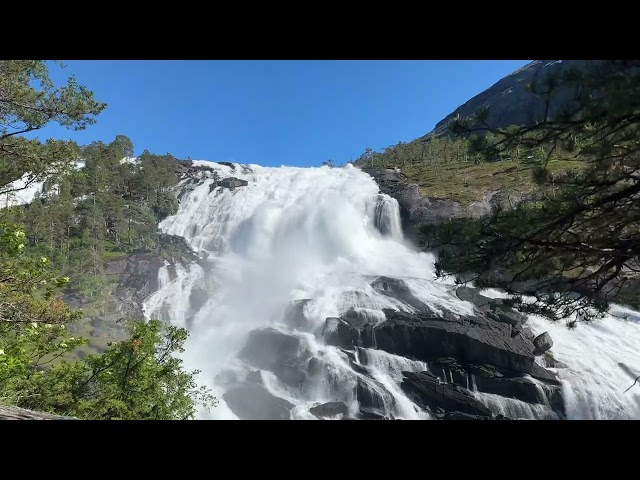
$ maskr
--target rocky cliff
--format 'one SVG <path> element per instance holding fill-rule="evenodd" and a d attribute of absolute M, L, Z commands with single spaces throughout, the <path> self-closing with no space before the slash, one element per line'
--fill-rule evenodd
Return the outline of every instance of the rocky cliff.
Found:
<path fill-rule="evenodd" d="M 418 242 L 418 227 L 422 224 L 436 226 L 440 225 L 443 221 L 453 218 L 478 218 L 489 214 L 496 205 L 507 208 L 520 202 L 534 200 L 534 194 L 523 194 L 496 190 L 487 192 L 482 200 L 467 205 L 448 199 L 431 198 L 420 193 L 420 187 L 416 184 L 410 182 L 400 169 L 364 167 L 362 170 L 372 176 L 379 186 L 381 192 L 389 195 L 398 201 L 403 231 L 406 238 L 414 242 Z"/>
<path fill-rule="evenodd" d="M 526 124 L 541 120 L 544 115 L 545 104 L 542 98 L 533 94 L 527 90 L 527 85 L 537 81 L 541 81 L 549 75 L 555 75 L 567 68 L 583 66 L 590 60 L 536 60 L 498 81 L 492 86 L 457 108 L 453 112 L 437 123 L 433 131 L 423 137 L 424 141 L 437 136 L 448 135 L 447 124 L 457 116 L 467 118 L 483 107 L 489 107 L 487 123 L 493 127 L 503 127 Z M 417 227 L 421 224 L 437 226 L 447 219 L 456 218 L 477 218 L 489 214 L 495 205 L 507 208 L 523 201 L 532 201 L 536 196 L 532 193 L 518 193 L 516 188 L 512 188 L 508 191 L 497 189 L 487 191 L 475 201 L 468 204 L 463 204 L 448 198 L 432 198 L 424 194 L 424 189 L 409 180 L 400 169 L 378 168 L 363 166 L 363 170 L 371 175 L 377 182 L 382 192 L 391 196 L 398 201 L 405 235 L 411 240 L 417 241 Z M 553 117 L 569 100 L 569 91 L 559 89 L 552 99 L 549 108 L 549 115 Z"/>
<path fill-rule="evenodd" d="M 295 406 L 287 400 L 271 393 L 267 387 L 269 373 L 293 391 L 305 391 L 322 381 L 344 391 L 352 390 L 359 406 L 352 412 L 346 402 L 338 401 L 316 404 L 308 411 L 317 418 L 364 419 L 393 419 L 394 397 L 388 388 L 395 388 L 382 383 L 376 375 L 380 351 L 392 355 L 407 368 L 421 361 L 422 368 L 411 371 L 403 369 L 399 386 L 406 395 L 435 419 L 448 420 L 483 420 L 513 418 L 564 419 L 566 414 L 561 384 L 556 371 L 567 366 L 554 359 L 550 350 L 553 343 L 548 333 L 535 336 L 526 324 L 527 318 L 504 304 L 502 300 L 485 297 L 478 290 L 468 287 L 452 287 L 452 294 L 474 306 L 474 314 L 461 316 L 445 310 L 437 315 L 414 295 L 402 279 L 381 276 L 371 279 L 371 288 L 416 309 L 412 314 L 383 308 L 383 319 L 352 308 L 339 317 L 328 317 L 323 328 L 312 331 L 327 344 L 336 347 L 345 360 L 345 370 L 338 374 L 323 355 L 315 356 L 306 339 L 287 329 L 303 330 L 311 325 L 305 315 L 305 305 L 312 300 L 304 299 L 293 301 L 284 313 L 281 324 L 251 331 L 239 358 L 247 368 L 243 371 L 224 371 L 215 380 L 225 388 L 224 399 L 230 409 L 241 419 L 289 419 Z M 366 301 L 366 293 L 357 292 L 358 302 Z"/>
<path fill-rule="evenodd" d="M 489 107 L 488 124 L 495 128 L 501 128 L 513 125 L 531 124 L 543 119 L 545 108 L 545 103 L 542 98 L 533 94 L 526 89 L 527 85 L 536 81 L 542 81 L 550 74 L 556 74 L 564 69 L 574 66 L 582 66 L 591 61 L 585 60 L 537 60 L 528 64 L 498 81 L 494 85 L 472 98 L 436 124 L 435 129 L 423 138 L 448 134 L 447 125 L 452 119 L 458 115 L 462 118 L 470 117 L 480 108 Z M 555 115 L 569 99 L 569 91 L 560 89 L 549 104 L 549 116 Z"/>

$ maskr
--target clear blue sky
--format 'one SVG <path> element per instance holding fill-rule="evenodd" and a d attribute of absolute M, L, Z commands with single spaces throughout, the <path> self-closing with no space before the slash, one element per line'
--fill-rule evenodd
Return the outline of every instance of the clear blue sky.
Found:
<path fill-rule="evenodd" d="M 73 132 L 57 127 L 48 127 L 35 135 L 44 140 L 49 137 L 72 139 L 83 145 L 95 140 L 108 142 L 121 133 L 132 139 L 137 155 L 145 149 L 157 154 L 172 153 L 175 157 L 272 165 L 318 165 L 330 158 L 339 164 L 354 159 L 368 147 L 376 150 L 401 141 L 410 141 L 429 132 L 437 122 L 461 104 L 530 60 L 312 61 L 136 61 L 76 60 L 66 62 L 65 70 L 51 64 L 51 74 L 54 81 L 60 81 L 74 73 L 79 83 L 94 91 L 98 99 L 109 104 L 96 124 L 81 132 Z"/>

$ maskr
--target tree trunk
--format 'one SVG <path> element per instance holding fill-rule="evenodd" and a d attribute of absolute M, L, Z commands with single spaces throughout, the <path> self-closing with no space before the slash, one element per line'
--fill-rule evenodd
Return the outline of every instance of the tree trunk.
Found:
<path fill-rule="evenodd" d="M 0 406 L 0 420 L 78 420 L 74 417 L 68 417 L 50 414 L 42 412 L 38 412 L 17 407 L 11 406 Z"/>

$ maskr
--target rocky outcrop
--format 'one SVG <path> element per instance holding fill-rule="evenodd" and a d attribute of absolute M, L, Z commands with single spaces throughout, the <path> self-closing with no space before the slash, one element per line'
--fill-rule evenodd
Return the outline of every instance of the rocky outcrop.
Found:
<path fill-rule="evenodd" d="M 141 320 L 144 316 L 142 305 L 146 298 L 158 289 L 158 271 L 168 262 L 170 266 L 179 263 L 186 265 L 200 259 L 183 237 L 158 232 L 156 248 L 147 250 L 134 252 L 104 263 L 104 273 L 110 284 L 108 288 L 112 289 L 112 294 L 102 303 L 96 304 L 94 300 L 73 290 L 73 286 L 64 290 L 60 298 L 71 307 L 85 309 L 86 317 L 80 322 L 84 325 L 76 324 L 69 327 L 73 332 L 82 330 L 90 336 L 90 347 L 100 353 L 106 349 L 107 342 L 126 338 L 126 325 L 123 320 Z M 196 292 L 192 301 L 196 303 L 205 301 L 206 292 L 199 296 Z"/>
<path fill-rule="evenodd" d="M 502 300 L 485 297 L 472 287 L 458 287 L 455 292 L 460 299 L 471 302 L 477 312 L 473 315 L 455 315 L 447 311 L 438 316 L 424 308 L 413 313 L 405 313 L 385 308 L 386 321 L 361 325 L 357 324 L 348 316 L 328 318 L 323 333 L 326 343 L 349 349 L 360 347 L 373 348 L 401 356 L 427 362 L 432 376 L 444 383 L 533 404 L 548 406 L 561 418 L 564 414 L 564 404 L 559 380 L 555 374 L 537 363 L 535 358 L 538 353 L 534 344 L 534 336 L 525 325 L 526 317 L 506 306 Z M 379 413 L 382 401 L 374 401 L 371 394 L 359 385 L 361 396 L 370 403 L 365 407 Z M 426 388 L 429 393 L 435 388 L 432 384 L 416 387 L 413 376 L 413 390 Z M 403 296 L 404 290 L 396 278 L 394 291 Z M 458 398 L 460 391 L 454 389 L 452 394 L 445 392 L 448 397 Z M 452 405 L 447 408 L 436 403 L 431 404 L 451 412 Z M 548 346 L 550 339 L 543 336 L 539 340 Z M 482 415 L 486 413 L 476 412 L 472 415 Z"/>
<path fill-rule="evenodd" d="M 348 408 L 346 404 L 342 402 L 328 402 L 313 407 L 309 409 L 310 413 L 318 417 L 334 417 L 340 415 L 346 416 L 349 412 Z"/>
<path fill-rule="evenodd" d="M 430 138 L 449 134 L 447 127 L 451 120 L 457 116 L 468 118 L 481 108 L 489 107 L 488 124 L 496 128 L 500 128 L 515 125 L 532 124 L 543 119 L 546 106 L 543 99 L 529 92 L 526 85 L 573 66 L 582 66 L 591 61 L 579 60 L 536 60 L 500 80 L 494 85 L 468 101 L 438 123 L 432 132 L 423 137 L 424 141 Z M 470 204 L 462 204 L 449 199 L 431 198 L 428 191 L 422 191 L 418 185 L 412 183 L 397 169 L 388 169 L 365 166 L 361 168 L 376 180 L 381 192 L 398 200 L 403 230 L 406 237 L 414 241 L 418 240 L 418 227 L 423 224 L 436 227 L 444 221 L 454 218 L 478 218 L 489 214 L 496 205 L 508 209 L 519 202 L 535 200 L 535 194 L 522 194 L 512 191 L 489 191 L 476 201 Z M 570 100 L 570 89 L 562 88 L 555 94 L 550 103 L 548 114 L 552 117 L 559 112 Z"/>
<path fill-rule="evenodd" d="M 369 377 L 363 376 L 358 378 L 356 390 L 356 396 L 359 406 L 359 414 L 366 418 L 393 419 L 388 412 L 395 405 L 395 400 L 388 390 L 378 381 Z"/>
<path fill-rule="evenodd" d="M 473 396 L 469 390 L 456 385 L 442 382 L 434 375 L 429 372 L 413 373 L 415 372 L 403 372 L 405 378 L 402 382 L 401 387 L 407 394 L 411 398 L 420 405 L 429 410 L 440 408 L 446 411 L 457 412 L 478 416 L 486 416 L 491 417 L 492 413 L 489 409 Z"/>
<path fill-rule="evenodd" d="M 304 310 L 306 306 L 312 299 L 299 299 L 291 302 L 287 305 L 283 314 L 282 321 L 285 325 L 292 329 L 305 330 L 310 326 L 310 322 L 305 315 Z"/>
<path fill-rule="evenodd" d="M 117 310 L 120 315 L 138 318 L 143 317 L 142 304 L 145 298 L 157 290 L 158 271 L 167 263 L 172 264 L 181 263 L 185 265 L 199 258 L 183 237 L 159 233 L 157 246 L 155 250 L 131 254 L 116 260 L 105 263 L 105 274 L 114 278 L 118 281 L 113 297 L 118 305 Z"/>
<path fill-rule="evenodd" d="M 392 419 L 400 407 L 392 386 L 379 376 L 381 359 L 387 358 L 402 368 L 402 376 L 395 385 L 435 419 L 504 419 L 491 405 L 508 405 L 511 418 L 530 418 L 529 412 L 541 412 L 547 418 L 565 418 L 564 403 L 560 381 L 555 373 L 536 362 L 534 336 L 525 323 L 525 317 L 504 304 L 501 299 L 490 299 L 471 287 L 453 288 L 451 294 L 471 303 L 475 313 L 468 315 L 458 315 L 444 309 L 437 315 L 415 297 L 402 279 L 387 277 L 371 277 L 371 286 L 396 301 L 410 302 L 415 310 L 409 313 L 384 308 L 384 317 L 360 315 L 355 308 L 348 308 L 342 316 L 326 318 L 324 329 L 315 333 L 327 344 L 335 346 L 342 357 L 341 366 L 336 369 L 334 360 L 327 362 L 322 358 L 328 353 L 321 350 L 313 353 L 308 340 L 308 333 L 290 333 L 273 328 L 263 328 L 250 332 L 245 345 L 238 357 L 249 368 L 272 372 L 285 390 L 309 394 L 320 386 L 335 397 L 330 401 L 310 407 L 309 412 L 319 418 L 336 417 L 362 419 Z M 215 379 L 225 386 L 232 410 L 244 418 L 283 418 L 290 414 L 291 404 L 268 391 L 259 374 L 243 375 L 232 369 Z M 291 301 L 283 318 L 290 329 L 304 321 L 299 318 L 310 299 Z M 427 363 L 424 371 L 408 371 L 400 359 L 372 355 L 375 350 Z M 252 409 L 257 407 L 246 399 L 240 399 L 241 394 L 257 394 L 257 403 L 269 405 L 270 413 L 258 413 Z M 542 359 L 552 359 L 551 352 L 547 351 Z M 367 300 L 354 294 L 353 300 Z M 512 335 L 516 325 L 519 335 Z"/>
<path fill-rule="evenodd" d="M 424 310 L 427 306 L 412 293 L 411 289 L 407 286 L 403 280 L 385 276 L 380 276 L 371 282 L 371 286 L 378 292 L 390 297 L 398 300 L 418 310 Z"/>
<path fill-rule="evenodd" d="M 313 356 L 300 337 L 282 332 L 273 328 L 264 328 L 250 332 L 246 345 L 239 354 L 239 358 L 243 360 L 253 367 L 269 371 L 275 374 L 283 383 L 299 389 L 307 377 L 306 370 L 307 362 Z"/>
<path fill-rule="evenodd" d="M 233 191 L 235 188 L 248 185 L 248 181 L 234 177 L 228 177 L 216 181 L 215 186 L 223 187 L 224 188 L 228 188 Z"/>
<path fill-rule="evenodd" d="M 325 344 L 349 349 L 362 345 L 359 328 L 352 324 L 352 319 L 348 317 L 346 318 L 330 317 L 326 319 L 322 334 Z"/>
<path fill-rule="evenodd" d="M 533 342 L 535 348 L 534 355 L 539 356 L 546 352 L 553 346 L 553 342 L 548 332 L 544 332 L 535 338 Z"/>
<path fill-rule="evenodd" d="M 418 228 L 422 225 L 430 225 L 436 227 L 447 220 L 455 218 L 478 218 L 488 215 L 497 206 L 507 208 L 523 201 L 531 201 L 536 197 L 532 194 L 522 194 L 511 192 L 490 191 L 485 194 L 483 198 L 468 205 L 464 205 L 453 200 L 433 198 L 422 194 L 418 185 L 411 183 L 399 169 L 388 169 L 369 167 L 363 167 L 362 170 L 370 175 L 377 183 L 381 192 L 395 198 L 398 202 L 403 232 L 406 238 L 414 242 L 419 240 Z"/>
<path fill-rule="evenodd" d="M 455 318 L 452 314 L 439 317 L 429 314 L 408 314 L 386 309 L 387 320 L 375 326 L 366 326 L 361 333 L 362 347 L 374 347 L 394 354 L 427 361 L 440 357 L 454 357 L 464 363 L 481 364 L 487 363 L 497 367 L 529 374 L 533 373 L 535 360 L 531 341 L 525 336 L 519 335 L 512 338 L 510 326 L 482 316 L 463 316 Z"/>
<path fill-rule="evenodd" d="M 223 394 L 222 398 L 232 411 L 242 420 L 289 420 L 291 411 L 294 405 L 284 399 L 275 396 L 268 391 L 263 385 L 256 383 L 247 383 L 232 387 Z"/>
<path fill-rule="evenodd" d="M 265 385 L 262 370 L 249 370 L 242 372 L 235 370 L 224 371 L 217 375 L 215 379 L 216 384 L 224 387 L 225 391 L 222 397 L 228 408 L 241 420 L 289 420 L 294 405 L 285 399 L 271 393 Z"/>
<path fill-rule="evenodd" d="M 175 172 L 179 180 L 192 179 L 199 179 L 205 177 L 203 176 L 211 175 L 215 173 L 213 168 L 202 165 L 194 165 L 194 162 L 190 160 L 176 160 L 175 165 Z"/>
<path fill-rule="evenodd" d="M 579 67 L 595 61 L 583 60 L 537 60 L 530 63 L 501 79 L 492 86 L 469 100 L 437 123 L 433 131 L 428 134 L 423 138 L 448 134 L 447 127 L 450 121 L 458 115 L 462 118 L 472 117 L 480 108 L 489 107 L 489 112 L 486 123 L 494 128 L 502 128 L 514 125 L 534 124 L 535 122 L 544 120 L 544 115 L 546 106 L 544 97 L 537 96 L 527 90 L 527 85 L 539 81 L 543 81 L 549 75 L 555 75 L 559 72 L 571 67 Z M 548 115 L 552 117 L 559 113 L 570 99 L 571 90 L 567 88 L 558 90 L 550 101 Z"/>

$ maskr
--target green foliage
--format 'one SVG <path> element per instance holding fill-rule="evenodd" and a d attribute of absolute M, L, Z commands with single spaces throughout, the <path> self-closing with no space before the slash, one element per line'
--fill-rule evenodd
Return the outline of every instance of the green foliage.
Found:
<path fill-rule="evenodd" d="M 29 376 L 68 351 L 84 343 L 82 340 L 73 338 L 66 330 L 66 325 L 80 317 L 80 312 L 73 312 L 62 302 L 53 297 L 54 290 L 70 282 L 68 278 L 55 276 L 52 272 L 47 257 L 28 257 L 24 252 L 25 234 L 19 226 L 2 223 L 0 227 L 0 398 L 7 398 L 17 400 Z"/>
<path fill-rule="evenodd" d="M 400 142 L 387 148 L 380 152 L 375 152 L 369 148 L 357 159 L 356 164 L 361 167 L 390 168 L 399 168 L 408 181 L 419 186 L 421 194 L 433 198 L 453 200 L 465 205 L 482 200 L 488 192 L 500 191 L 510 196 L 519 196 L 523 194 L 537 192 L 539 188 L 533 176 L 543 161 L 539 151 L 533 152 L 517 147 L 507 151 L 491 147 L 495 138 L 492 134 L 482 135 L 474 134 L 464 138 L 431 137 L 407 143 Z M 555 172 L 581 166 L 580 162 L 560 160 L 557 156 L 552 155 L 547 164 L 548 169 Z M 510 127 L 506 130 L 514 131 L 516 127 Z"/>
<path fill-rule="evenodd" d="M 425 232 L 427 246 L 440 248 L 439 270 L 474 275 L 478 282 L 502 287 L 520 296 L 516 301 L 521 308 L 556 319 L 577 313 L 584 321 L 600 316 L 610 302 L 628 298 L 629 285 L 638 285 L 640 252 L 640 61 L 598 61 L 581 71 L 572 69 L 555 78 L 531 87 L 532 91 L 543 96 L 547 105 L 557 90 L 573 93 L 569 101 L 555 118 L 547 117 L 537 124 L 507 129 L 483 128 L 492 134 L 479 153 L 491 157 L 498 153 L 506 157 L 516 151 L 537 161 L 534 178 L 541 193 L 538 202 L 520 205 L 514 209 L 497 211 L 489 218 L 477 221 L 456 221 L 437 232 Z M 451 128 L 460 133 L 471 131 L 469 120 L 457 119 Z M 578 164 L 578 168 L 555 170 L 549 167 L 558 162 L 564 165 Z M 522 294 L 536 297 L 535 303 L 523 301 Z"/>
<path fill-rule="evenodd" d="M 421 194 L 432 198 L 452 200 L 464 205 L 483 200 L 486 194 L 497 191 L 511 197 L 520 197 L 526 194 L 536 195 L 540 188 L 534 177 L 541 164 L 540 157 L 528 158 L 532 156 L 523 149 L 514 149 L 512 154 L 505 153 L 489 155 L 483 150 L 490 138 L 478 135 L 460 139 L 434 138 L 426 141 L 422 140 L 393 146 L 381 153 L 371 151 L 369 155 L 363 154 L 356 163 L 362 167 L 399 168 L 408 181 L 419 186 Z M 554 157 L 547 165 L 548 171 L 556 173 L 581 167 L 583 163 L 573 160 L 561 160 Z"/>
<path fill-rule="evenodd" d="M 153 209 L 155 215 L 158 220 L 162 220 L 168 216 L 173 215 L 177 213 L 179 204 L 177 199 L 172 192 L 162 191 L 156 195 L 154 204 Z"/>
<path fill-rule="evenodd" d="M 78 131 L 93 123 L 106 105 L 95 101 L 91 92 L 70 78 L 66 86 L 57 89 L 49 79 L 46 63 L 39 61 L 0 61 L 0 186 L 0 195 L 10 194 L 35 182 L 44 181 L 43 194 L 29 205 L 4 209 L 0 226 L 0 402 L 38 410 L 90 419 L 191 419 L 200 403 L 209 408 L 215 401 L 206 388 L 198 388 L 194 379 L 195 372 L 185 372 L 177 355 L 182 352 L 187 330 L 163 326 L 155 321 L 147 323 L 129 322 L 127 340 L 110 345 L 103 354 L 86 356 L 82 361 L 68 361 L 88 340 L 70 333 L 70 327 L 82 317 L 82 312 L 72 310 L 55 296 L 56 291 L 70 282 L 70 277 L 54 275 L 51 263 L 60 265 L 64 274 L 77 273 L 76 287 L 100 301 L 109 290 L 109 283 L 102 274 L 104 259 L 138 248 L 152 248 L 155 242 L 157 221 L 176 212 L 177 202 L 171 189 L 177 182 L 174 158 L 169 155 L 156 156 L 145 151 L 137 164 L 121 161 L 134 156 L 133 142 L 121 134 L 111 143 L 96 142 L 81 148 L 72 142 L 49 140 L 45 144 L 20 136 L 53 122 Z M 7 185 L 24 176 L 24 187 Z M 81 169 L 73 163 L 80 158 L 85 162 Z"/>
<path fill-rule="evenodd" d="M 25 233 L 15 225 L 0 224 L 0 375 L 0 402 L 26 408 L 88 419 L 192 419 L 199 404 L 208 408 L 216 403 L 207 388 L 197 388 L 194 377 L 198 372 L 183 371 L 182 361 L 174 355 L 181 353 L 188 334 L 186 330 L 169 326 L 165 328 L 156 320 L 148 323 L 130 322 L 128 340 L 112 344 L 102 355 L 90 355 L 81 361 L 69 362 L 61 359 L 78 347 L 86 343 L 85 339 L 72 336 L 67 327 L 81 316 L 53 296 L 55 289 L 68 283 L 69 278 L 58 278 L 53 275 L 47 257 L 32 258 L 24 253 Z"/>
<path fill-rule="evenodd" d="M 44 143 L 19 136 L 25 133 L 38 130 L 52 122 L 74 130 L 81 130 L 95 122 L 95 118 L 107 105 L 95 100 L 92 92 L 77 83 L 74 77 L 70 77 L 64 86 L 56 87 L 49 77 L 47 64 L 40 60 L 0 60 L 0 186 L 0 195 L 10 194 L 17 189 L 5 186 L 27 173 L 25 187 L 42 180 L 53 173 L 61 173 L 69 170 L 72 161 L 76 158 L 78 151 L 74 143 L 66 141 L 48 140 Z"/>
<path fill-rule="evenodd" d="M 197 386 L 193 376 L 199 372 L 185 372 L 182 367 L 182 361 L 174 355 L 183 351 L 183 345 L 188 336 L 186 330 L 168 326 L 164 332 L 162 326 L 158 321 L 151 321 L 147 324 L 136 322 L 129 323 L 129 340 L 115 343 L 102 355 L 90 355 L 81 362 L 72 363 L 62 362 L 39 375 L 28 386 L 29 395 L 20 403 L 21 407 L 58 413 L 63 412 L 68 415 L 86 419 L 108 420 L 113 419 L 146 419 L 165 420 L 193 418 L 199 405 L 209 407 L 215 404 L 215 400 L 206 388 Z"/>
<path fill-rule="evenodd" d="M 177 212 L 178 204 L 173 187 L 177 184 L 176 159 L 170 155 L 157 156 L 146 151 L 134 162 L 122 162 L 124 158 L 133 154 L 133 143 L 125 136 L 119 134 L 112 143 L 95 142 L 79 149 L 84 165 L 67 173 L 52 176 L 47 183 L 45 193 L 28 205 L 4 210 L 5 218 L 17 223 L 22 223 L 30 233 L 27 243 L 27 249 L 34 254 L 46 255 L 79 281 L 85 274 L 94 277 L 102 275 L 105 260 L 137 250 L 153 250 L 157 242 L 157 222 Z"/>

